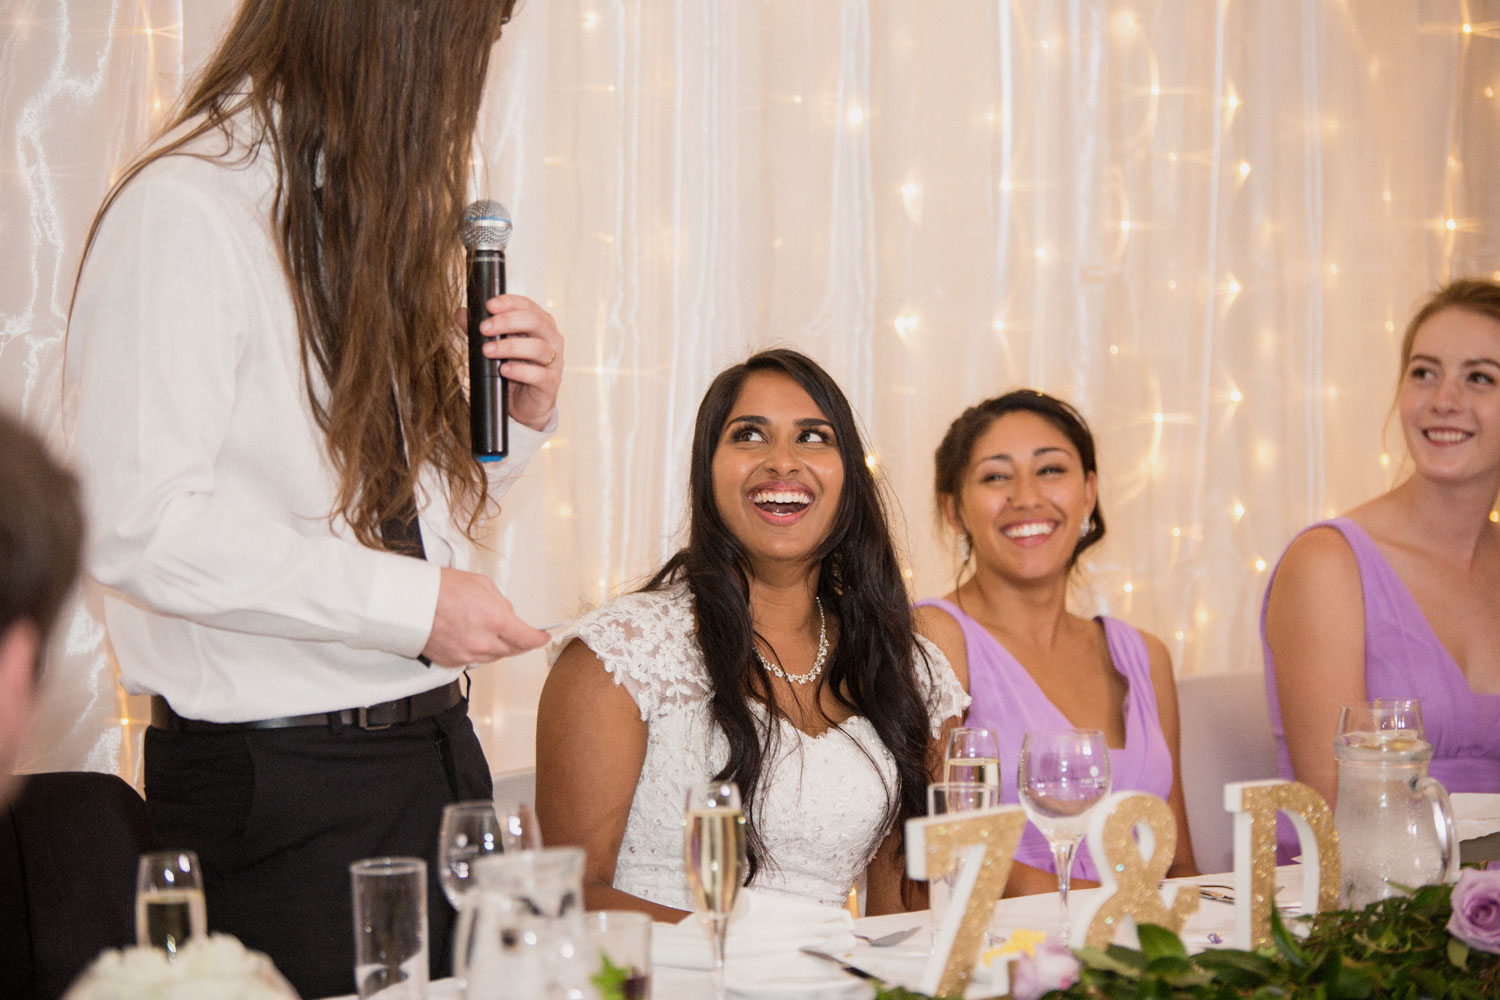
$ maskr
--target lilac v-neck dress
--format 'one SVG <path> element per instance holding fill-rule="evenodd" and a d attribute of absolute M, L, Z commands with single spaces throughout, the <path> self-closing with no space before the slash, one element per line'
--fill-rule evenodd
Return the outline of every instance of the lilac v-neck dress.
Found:
<path fill-rule="evenodd" d="M 965 637 L 972 702 L 964 724 L 995 730 L 1001 755 L 1002 803 L 1018 805 L 1017 774 L 1022 739 L 1028 730 L 1070 728 L 1074 726 L 1043 693 L 1029 673 L 992 634 L 953 603 L 941 599 L 921 601 L 916 605 L 941 608 L 959 622 Z M 1173 786 L 1173 761 L 1160 725 L 1147 648 L 1139 632 L 1120 620 L 1101 616 L 1111 661 L 1128 686 L 1123 706 L 1126 734 L 1125 748 L 1109 750 L 1113 790 L 1143 791 L 1166 800 Z M 1055 868 L 1050 848 L 1041 832 L 1028 822 L 1014 859 L 1051 873 Z M 1075 856 L 1072 877 L 1098 880 L 1097 870 L 1085 844 Z"/>
<path fill-rule="evenodd" d="M 1435 752 L 1428 772 L 1450 792 L 1500 793 L 1500 694 L 1474 693 L 1455 660 L 1435 634 L 1413 597 L 1366 532 L 1348 518 L 1335 518 L 1309 527 L 1331 527 L 1339 531 L 1356 557 L 1364 599 L 1367 698 L 1420 698 L 1426 735 Z M 1265 635 L 1265 604 L 1263 600 L 1261 630 L 1269 713 L 1278 749 L 1279 774 L 1288 780 L 1293 776 L 1277 694 L 1275 666 Z"/>

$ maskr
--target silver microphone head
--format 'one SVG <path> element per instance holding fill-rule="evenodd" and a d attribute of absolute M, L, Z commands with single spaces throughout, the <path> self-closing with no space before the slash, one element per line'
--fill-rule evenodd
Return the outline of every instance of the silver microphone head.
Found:
<path fill-rule="evenodd" d="M 463 232 L 463 244 L 468 249 L 502 249 L 508 244 L 512 231 L 512 224 L 509 211 L 497 200 L 481 199 L 470 203 L 465 212 Z"/>

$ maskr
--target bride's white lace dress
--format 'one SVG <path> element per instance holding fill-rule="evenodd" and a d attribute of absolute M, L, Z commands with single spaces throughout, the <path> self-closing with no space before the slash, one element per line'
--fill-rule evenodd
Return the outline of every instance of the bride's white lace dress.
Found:
<path fill-rule="evenodd" d="M 614 888 L 672 907 L 691 909 L 682 855 L 682 816 L 685 794 L 690 785 L 711 780 L 727 760 L 727 742 L 708 714 L 709 682 L 695 637 L 691 598 L 683 586 L 662 591 L 629 594 L 609 602 L 581 619 L 555 643 L 555 656 L 574 638 L 581 639 L 632 697 L 648 727 L 648 746 L 616 863 Z M 842 905 L 850 886 L 867 867 L 890 788 L 896 779 L 894 762 L 866 718 L 856 716 L 817 737 L 809 736 L 780 719 L 776 754 L 762 772 L 756 822 L 769 857 L 752 884 L 758 889 L 779 890 L 832 905 Z M 962 713 L 969 700 L 941 651 L 918 637 L 931 666 L 930 675 L 918 659 L 917 678 L 925 693 L 934 736 L 945 719 Z"/>

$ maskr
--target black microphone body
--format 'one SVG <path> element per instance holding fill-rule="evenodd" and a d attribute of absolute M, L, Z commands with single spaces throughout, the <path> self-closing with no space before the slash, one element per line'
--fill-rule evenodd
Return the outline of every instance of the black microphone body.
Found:
<path fill-rule="evenodd" d="M 504 246 L 510 236 L 510 220 L 503 206 L 493 201 L 476 201 L 468 208 L 464 238 L 467 254 L 467 295 L 470 398 L 471 451 L 481 461 L 498 461 L 508 454 L 508 381 L 500 373 L 501 361 L 484 356 L 483 345 L 493 339 L 480 333 L 479 324 L 490 315 L 486 305 L 489 300 L 506 292 Z"/>

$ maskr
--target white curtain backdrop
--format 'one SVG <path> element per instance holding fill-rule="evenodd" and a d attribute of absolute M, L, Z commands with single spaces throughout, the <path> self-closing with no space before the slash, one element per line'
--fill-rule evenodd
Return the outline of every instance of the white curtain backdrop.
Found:
<path fill-rule="evenodd" d="M 691 417 L 714 372 L 760 346 L 792 345 L 823 361 L 850 394 L 898 506 L 914 596 L 945 592 L 958 559 L 932 522 L 931 453 L 960 408 L 1008 388 L 1030 384 L 1072 399 L 1095 425 L 1109 538 L 1083 561 L 1076 606 L 1123 616 L 1167 641 L 1180 675 L 1259 669 L 1258 612 L 1267 570 L 1297 527 L 1379 493 L 1401 470 L 1400 442 L 1387 422 L 1401 329 L 1418 298 L 1448 276 L 1500 273 L 1500 1 L 1469 0 L 528 0 L 499 45 L 482 126 L 492 192 L 512 208 L 511 286 L 548 304 L 569 339 L 559 433 L 509 499 L 493 536 L 493 573 L 524 615 L 537 625 L 565 620 L 650 572 L 681 538 Z M 73 273 L 90 218 L 112 177 L 158 124 L 227 21 L 234 0 L 0 0 L 0 239 L 0 401 L 58 441 L 62 338 Z M 135 778 L 144 704 L 119 692 L 98 625 L 82 605 L 61 628 L 25 769 L 99 768 Z M 536 654 L 477 670 L 475 718 L 497 771 L 528 766 L 543 658 Z"/>

